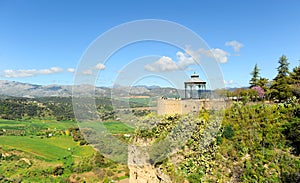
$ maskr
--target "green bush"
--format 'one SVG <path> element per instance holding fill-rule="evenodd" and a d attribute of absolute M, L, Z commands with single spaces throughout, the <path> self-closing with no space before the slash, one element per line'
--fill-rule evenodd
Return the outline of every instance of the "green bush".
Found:
<path fill-rule="evenodd" d="M 53 175 L 58 176 L 62 175 L 64 172 L 64 168 L 61 166 L 56 166 L 53 170 Z"/>
<path fill-rule="evenodd" d="M 231 139 L 234 135 L 234 131 L 231 125 L 228 125 L 224 127 L 223 132 L 223 137 L 225 137 L 227 139 Z"/>

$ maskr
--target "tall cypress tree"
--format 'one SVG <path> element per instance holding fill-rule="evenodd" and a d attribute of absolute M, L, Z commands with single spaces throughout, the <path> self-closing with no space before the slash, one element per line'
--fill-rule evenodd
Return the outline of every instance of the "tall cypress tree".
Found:
<path fill-rule="evenodd" d="M 288 69 L 289 64 L 288 60 L 285 55 L 282 55 L 279 59 L 278 64 L 279 62 L 279 66 L 277 69 L 278 73 L 276 77 L 274 79 L 271 87 L 271 91 L 272 97 L 279 100 L 280 102 L 285 100 L 289 98 L 293 95 L 292 90 L 290 84 L 291 84 L 291 80 L 289 74 L 289 67 Z"/>
<path fill-rule="evenodd" d="M 289 63 L 287 57 L 284 55 L 282 55 L 279 59 L 278 64 L 279 62 L 279 67 L 277 69 L 278 73 L 275 79 L 275 80 L 279 80 L 277 79 L 288 76 L 289 72 Z"/>
<path fill-rule="evenodd" d="M 252 77 L 249 83 L 250 84 L 250 88 L 251 88 L 258 85 L 259 79 L 259 69 L 256 63 L 253 70 L 251 73 Z"/>

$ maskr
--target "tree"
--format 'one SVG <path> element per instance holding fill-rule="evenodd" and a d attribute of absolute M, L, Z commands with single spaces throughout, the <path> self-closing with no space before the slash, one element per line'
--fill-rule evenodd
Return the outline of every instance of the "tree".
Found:
<path fill-rule="evenodd" d="M 294 83 L 300 83 L 300 65 L 296 67 L 295 67 L 291 73 L 290 74 L 291 78 L 292 78 Z"/>
<path fill-rule="evenodd" d="M 256 63 L 253 70 L 251 73 L 252 77 L 249 83 L 250 84 L 250 88 L 251 88 L 258 85 L 259 77 L 259 69 Z"/>
<path fill-rule="evenodd" d="M 258 82 L 257 86 L 261 87 L 264 91 L 265 93 L 265 97 L 267 97 L 270 92 L 270 83 L 269 79 L 261 77 L 260 78 Z"/>
<path fill-rule="evenodd" d="M 279 59 L 278 64 L 279 62 L 279 67 L 277 68 L 278 72 L 277 76 L 274 79 L 271 88 L 271 94 L 273 98 L 279 100 L 279 102 L 286 100 L 292 96 L 293 96 L 291 85 L 291 79 L 289 75 L 289 71 L 288 67 L 289 63 L 285 55 L 282 55 Z"/>
<path fill-rule="evenodd" d="M 290 76 L 292 80 L 291 88 L 292 88 L 293 95 L 297 97 L 298 98 L 300 98 L 300 65 L 296 67 L 295 67 L 291 73 L 290 72 Z"/>
<path fill-rule="evenodd" d="M 252 90 L 256 91 L 258 97 L 261 99 L 264 97 L 265 93 L 265 92 L 263 88 L 259 86 L 255 86 L 251 88 Z"/>
<path fill-rule="evenodd" d="M 269 84 L 269 79 L 261 77 L 260 78 L 258 81 L 257 86 L 259 86 L 263 89 L 265 90 L 263 91 L 267 91 L 270 86 L 268 86 Z"/>
<path fill-rule="evenodd" d="M 279 62 L 279 67 L 277 69 L 278 73 L 275 79 L 275 80 L 279 80 L 277 79 L 288 76 L 289 72 L 289 67 L 288 69 L 289 63 L 287 57 L 284 55 L 282 55 L 279 59 L 278 64 Z"/>

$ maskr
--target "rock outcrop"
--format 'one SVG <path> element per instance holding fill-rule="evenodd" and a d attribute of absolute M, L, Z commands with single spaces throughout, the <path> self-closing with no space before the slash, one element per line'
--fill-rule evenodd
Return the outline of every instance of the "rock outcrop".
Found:
<path fill-rule="evenodd" d="M 130 170 L 130 183 L 168 183 L 172 182 L 168 175 L 164 174 L 161 170 L 157 168 L 153 165 L 149 163 L 149 154 L 148 147 L 146 146 L 130 146 L 128 150 L 129 150 L 128 157 L 128 166 Z"/>

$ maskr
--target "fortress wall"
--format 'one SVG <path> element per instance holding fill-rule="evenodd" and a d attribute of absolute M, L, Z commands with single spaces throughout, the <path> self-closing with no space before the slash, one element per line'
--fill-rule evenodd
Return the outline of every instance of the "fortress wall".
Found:
<path fill-rule="evenodd" d="M 198 99 L 189 99 L 185 100 L 182 100 L 181 103 L 182 110 L 182 114 L 185 114 L 193 112 L 199 112 L 202 108 L 204 106 L 202 102 Z"/>
<path fill-rule="evenodd" d="M 168 114 L 182 114 L 181 100 L 173 99 L 162 99 L 158 100 L 157 112 L 159 115 Z"/>
<path fill-rule="evenodd" d="M 177 114 L 185 114 L 193 112 L 198 112 L 204 109 L 208 110 L 211 109 L 220 109 L 225 107 L 225 102 L 220 100 L 216 100 L 196 99 L 183 99 L 185 100 L 177 99 L 159 99 L 158 101 L 157 112 L 159 115 L 170 114 L 170 115 Z"/>

